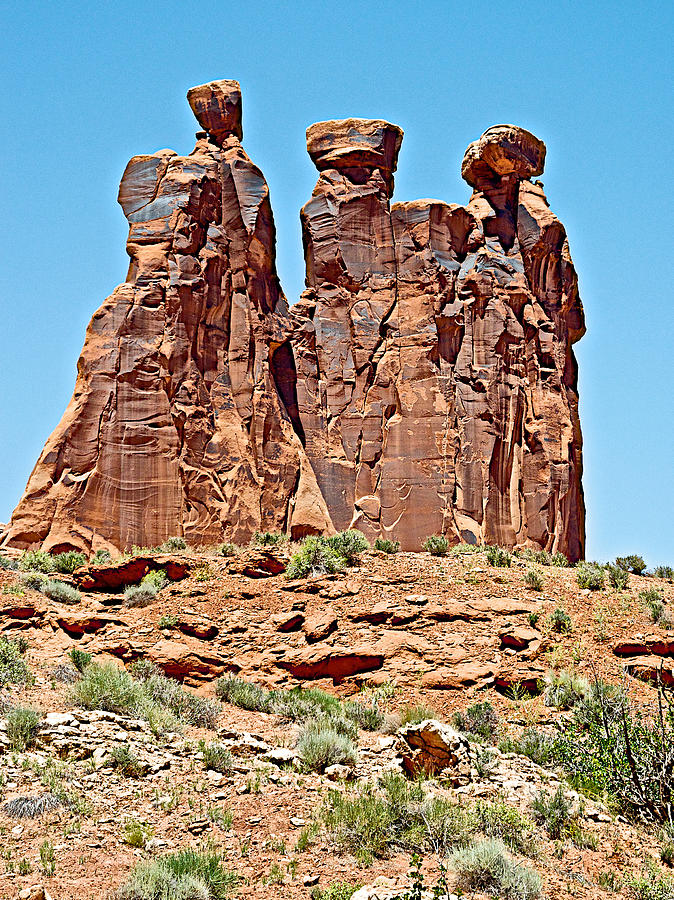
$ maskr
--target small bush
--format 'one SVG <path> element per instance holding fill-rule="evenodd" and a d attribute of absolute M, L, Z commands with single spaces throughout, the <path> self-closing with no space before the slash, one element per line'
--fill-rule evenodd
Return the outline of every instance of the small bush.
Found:
<path fill-rule="evenodd" d="M 609 563 L 605 568 L 610 585 L 618 590 L 624 590 L 628 588 L 629 584 L 629 575 L 627 570 L 617 565 L 613 565 Z"/>
<path fill-rule="evenodd" d="M 540 877 L 533 871 L 515 863 L 508 854 L 502 841 L 495 839 L 489 839 L 455 851 L 450 858 L 450 865 L 457 872 L 460 888 L 473 892 L 483 892 L 493 894 L 506 900 L 532 900 L 540 895 L 542 886 Z"/>
<path fill-rule="evenodd" d="M 422 549 L 434 556 L 443 556 L 447 554 L 449 547 L 449 540 L 443 535 L 432 535 L 427 538 L 422 545 Z"/>
<path fill-rule="evenodd" d="M 561 839 L 566 832 L 573 818 L 571 803 L 564 795 L 563 789 L 560 785 L 553 794 L 542 790 L 532 800 L 532 808 L 537 822 L 544 825 L 545 829 L 550 837 L 555 840 Z"/>
<path fill-rule="evenodd" d="M 110 551 L 106 549 L 98 549 L 91 559 L 91 562 L 95 565 L 102 565 L 106 564 L 110 562 L 112 558 Z"/>
<path fill-rule="evenodd" d="M 138 585 L 131 585 L 126 588 L 124 592 L 124 602 L 127 607 L 134 608 L 141 608 L 149 605 L 157 598 L 158 590 L 154 584 L 148 583 L 142 583 Z"/>
<path fill-rule="evenodd" d="M 21 584 L 25 587 L 34 590 L 41 591 L 50 581 L 48 575 L 35 571 L 30 571 L 24 573 L 21 577 Z"/>
<path fill-rule="evenodd" d="M 543 589 L 544 582 L 541 573 L 537 570 L 530 567 L 527 570 L 524 576 L 524 581 L 527 586 L 528 587 L 533 590 L 539 591 Z"/>
<path fill-rule="evenodd" d="M 400 542 L 378 537 L 374 542 L 374 549 L 387 554 L 396 554 L 400 548 Z"/>
<path fill-rule="evenodd" d="M 182 551 L 188 547 L 183 537 L 177 536 L 173 536 L 164 541 L 160 546 L 159 549 L 164 552 L 170 553 Z"/>
<path fill-rule="evenodd" d="M 284 533 L 266 532 L 259 532 L 255 531 L 251 540 L 251 545 L 259 547 L 277 547 L 287 542 L 287 537 Z"/>
<path fill-rule="evenodd" d="M 674 567 L 667 565 L 659 565 L 654 568 L 653 573 L 655 577 L 670 580 L 674 580 Z"/>
<path fill-rule="evenodd" d="M 357 561 L 359 554 L 369 549 L 370 545 L 363 533 L 357 530 L 349 529 L 327 538 L 327 542 L 332 549 L 350 565 Z"/>
<path fill-rule="evenodd" d="M 256 684 L 244 680 L 235 676 L 223 676 L 217 680 L 215 688 L 216 695 L 219 699 L 231 703 L 244 709 L 268 712 L 269 708 L 268 692 Z"/>
<path fill-rule="evenodd" d="M 494 567 L 510 567 L 512 560 L 512 556 L 510 552 L 503 548 L 496 546 L 486 546 L 486 553 L 488 564 Z"/>
<path fill-rule="evenodd" d="M 135 848 L 144 848 L 149 839 L 153 836 L 154 830 L 152 826 L 132 818 L 125 820 L 123 828 L 123 840 L 125 844 Z"/>
<path fill-rule="evenodd" d="M 199 749 L 202 754 L 204 768 L 223 773 L 229 772 L 232 767 L 232 756 L 230 751 L 222 744 L 216 742 L 212 742 L 207 745 L 204 741 L 199 741 Z"/>
<path fill-rule="evenodd" d="M 553 758 L 554 739 L 546 733 L 534 727 L 530 727 L 525 729 L 521 736 L 517 739 L 506 738 L 499 742 L 499 749 L 504 753 L 516 753 L 527 757 L 537 764 L 545 767 L 550 764 Z"/>
<path fill-rule="evenodd" d="M 53 794 L 49 793 L 39 795 L 26 795 L 17 797 L 5 802 L 2 806 L 4 813 L 12 818 L 37 818 L 44 814 L 44 813 L 62 806 L 62 800 Z"/>
<path fill-rule="evenodd" d="M 587 679 L 563 668 L 558 672 L 548 672 L 544 678 L 545 690 L 544 698 L 546 706 L 550 706 L 560 709 L 569 709 L 588 696 L 590 689 Z"/>
<path fill-rule="evenodd" d="M 431 719 L 437 719 L 437 714 L 432 708 L 424 704 L 408 704 L 399 712 L 400 727 L 412 724 L 416 724 Z"/>
<path fill-rule="evenodd" d="M 642 557 L 638 555 L 633 554 L 625 557 L 620 557 L 616 558 L 616 566 L 627 572 L 637 575 L 641 575 L 646 570 L 646 563 Z"/>
<path fill-rule="evenodd" d="M 116 745 L 112 750 L 110 754 L 111 764 L 123 775 L 130 778 L 139 778 L 142 774 L 142 767 L 139 759 L 135 753 L 126 745 Z"/>
<path fill-rule="evenodd" d="M 72 574 L 78 568 L 87 563 L 87 558 L 85 554 L 77 551 L 68 551 L 53 556 L 54 571 L 64 574 Z"/>
<path fill-rule="evenodd" d="M 69 657 L 75 668 L 78 672 L 82 673 L 92 661 L 92 654 L 88 652 L 72 647 L 69 653 Z"/>
<path fill-rule="evenodd" d="M 367 731 L 376 731 L 381 728 L 385 719 L 385 715 L 376 700 L 367 701 L 361 700 L 354 700 L 352 701 L 344 701 L 343 706 L 344 714 L 361 728 Z"/>
<path fill-rule="evenodd" d="M 476 821 L 481 832 L 487 836 L 500 839 L 512 850 L 525 854 L 532 854 L 534 825 L 530 820 L 510 804 L 502 800 L 491 803 L 479 800 L 475 807 Z"/>
<path fill-rule="evenodd" d="M 562 607 L 556 607 L 550 617 L 550 626 L 552 630 L 558 633 L 564 633 L 570 631 L 572 628 L 572 622 L 567 612 Z"/>
<path fill-rule="evenodd" d="M 64 582 L 53 580 L 49 580 L 42 586 L 41 590 L 44 595 L 57 602 L 69 605 L 74 605 L 80 603 L 82 598 L 79 590 L 72 586 Z"/>
<path fill-rule="evenodd" d="M 335 882 L 323 889 L 317 887 L 313 888 L 310 896 L 312 900 L 349 900 L 360 887 L 358 884 L 353 885 L 345 882 Z"/>
<path fill-rule="evenodd" d="M 562 552 L 558 552 L 553 554 L 549 563 L 553 566 L 560 567 L 568 567 L 569 563 L 567 558 Z"/>
<path fill-rule="evenodd" d="M 536 627 L 540 618 L 540 613 L 536 611 L 532 611 L 527 615 L 527 619 L 528 623 L 532 628 Z"/>
<path fill-rule="evenodd" d="M 350 765 L 355 765 L 357 761 L 357 750 L 352 741 L 346 736 L 340 733 L 329 723 L 309 721 L 305 726 L 299 736 L 296 748 L 297 754 L 301 761 L 304 771 L 322 772 L 329 766 L 337 764 Z"/>
<path fill-rule="evenodd" d="M 141 586 L 153 586 L 158 593 L 169 581 L 166 570 L 162 569 L 158 569 L 147 573 L 143 578 L 141 582 Z"/>
<path fill-rule="evenodd" d="M 500 723 L 498 715 L 489 701 L 485 701 L 471 706 L 464 713 L 456 712 L 453 717 L 453 724 L 458 730 L 481 737 L 485 740 L 491 740 L 497 733 Z"/>
<path fill-rule="evenodd" d="M 659 872 L 653 865 L 640 875 L 630 874 L 625 878 L 623 885 L 630 900 L 674 900 L 674 882 L 668 874 Z"/>
<path fill-rule="evenodd" d="M 122 714 L 141 715 L 147 709 L 148 699 L 142 684 L 133 678 L 131 674 L 111 663 L 107 663 L 103 665 L 91 664 L 85 670 L 81 679 L 72 688 L 73 700 L 86 709 L 99 709 Z"/>
<path fill-rule="evenodd" d="M 11 571 L 16 571 L 18 568 L 18 562 L 0 553 L 0 569 L 3 569 Z"/>
<path fill-rule="evenodd" d="M 148 675 L 134 668 L 134 673 L 140 679 L 143 688 L 152 703 L 159 706 L 173 714 L 179 720 L 195 726 L 213 728 L 220 711 L 220 705 L 215 701 L 195 695 L 185 690 L 173 679 L 166 676 L 157 670 Z"/>
<path fill-rule="evenodd" d="M 345 559 L 328 542 L 326 538 L 318 536 L 311 536 L 304 540 L 299 551 L 292 556 L 286 570 L 285 576 L 289 579 L 293 579 L 335 573 L 343 570 L 345 566 Z"/>
<path fill-rule="evenodd" d="M 176 626 L 178 622 L 178 616 L 173 614 L 167 614 L 159 617 L 158 621 L 158 625 L 159 629 L 168 629 L 172 628 Z"/>
<path fill-rule="evenodd" d="M 235 544 L 228 542 L 224 542 L 219 546 L 218 551 L 219 555 L 224 557 L 229 558 L 236 556 L 237 552 L 237 548 Z"/>
<path fill-rule="evenodd" d="M 224 868 L 222 856 L 212 852 L 189 850 L 184 850 L 151 860 L 138 863 L 125 883 L 113 894 L 113 900 L 227 900 L 232 897 L 239 882 L 238 875 Z"/>
<path fill-rule="evenodd" d="M 0 686 L 11 684 L 24 684 L 32 681 L 32 677 L 25 661 L 22 656 L 20 644 L 16 641 L 6 637 L 0 634 Z"/>
<path fill-rule="evenodd" d="M 38 732 L 40 720 L 40 714 L 32 708 L 26 707 L 15 707 L 8 712 L 6 716 L 8 741 L 11 749 L 21 751 L 33 746 Z"/>
<path fill-rule="evenodd" d="M 23 571 L 41 572 L 46 574 L 50 574 L 56 570 L 54 559 L 48 552 L 40 550 L 31 550 L 23 553 L 18 562 L 18 568 Z"/>
<path fill-rule="evenodd" d="M 603 588 L 605 583 L 604 572 L 603 567 L 596 563 L 588 562 L 578 563 L 577 570 L 577 583 L 582 589 L 599 590 Z"/>

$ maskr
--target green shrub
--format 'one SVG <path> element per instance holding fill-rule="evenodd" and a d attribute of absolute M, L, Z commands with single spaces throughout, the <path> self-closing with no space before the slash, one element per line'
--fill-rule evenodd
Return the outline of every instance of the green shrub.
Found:
<path fill-rule="evenodd" d="M 355 765 L 357 761 L 357 749 L 350 739 L 336 730 L 330 722 L 319 721 L 308 721 L 299 735 L 296 751 L 305 772 L 311 771 L 322 772 L 329 766 L 337 764 L 350 765 Z"/>
<path fill-rule="evenodd" d="M 141 580 L 141 586 L 151 586 L 155 588 L 158 593 L 169 581 L 166 570 L 162 569 L 158 569 L 147 573 Z"/>
<path fill-rule="evenodd" d="M 15 707 L 6 713 L 7 733 L 10 749 L 21 751 L 33 746 L 39 729 L 40 715 L 36 710 L 28 707 Z"/>
<path fill-rule="evenodd" d="M 148 606 L 156 599 L 158 592 L 157 587 L 151 583 L 142 583 L 137 585 L 131 585 L 126 588 L 124 592 L 124 602 L 127 607 L 134 608 L 140 608 Z"/>
<path fill-rule="evenodd" d="M 79 590 L 67 583 L 55 580 L 49 580 L 42 586 L 41 590 L 44 595 L 57 602 L 69 605 L 74 605 L 81 602 L 82 596 Z"/>
<path fill-rule="evenodd" d="M 623 883 L 627 896 L 633 900 L 674 900 L 674 882 L 669 874 L 658 872 L 654 865 L 639 875 L 635 874 L 628 874 Z"/>
<path fill-rule="evenodd" d="M 276 547 L 286 543 L 287 539 L 286 535 L 282 533 L 268 532 L 261 532 L 255 531 L 251 540 L 251 545 L 259 547 Z"/>
<path fill-rule="evenodd" d="M 511 850 L 527 855 L 532 855 L 534 849 L 533 842 L 534 824 L 513 806 L 503 800 L 492 802 L 478 800 L 475 807 L 476 822 L 481 832 L 489 837 L 501 839 Z"/>
<path fill-rule="evenodd" d="M 596 563 L 590 562 L 584 562 L 577 565 L 577 583 L 582 589 L 597 590 L 602 589 L 605 583 L 603 567 Z"/>
<path fill-rule="evenodd" d="M 69 651 L 69 657 L 75 668 L 78 672 L 82 673 L 92 661 L 92 654 L 74 647 Z"/>
<path fill-rule="evenodd" d="M 562 607 L 556 607 L 550 617 L 550 625 L 553 631 L 560 633 L 564 633 L 570 631 L 572 628 L 572 622 L 567 612 Z"/>
<path fill-rule="evenodd" d="M 499 749 L 504 753 L 516 753 L 527 757 L 537 764 L 545 767 L 551 763 L 553 756 L 554 740 L 546 733 L 534 727 L 525 728 L 519 739 L 505 738 L 499 742 Z"/>
<path fill-rule="evenodd" d="M 667 608 L 665 606 L 664 597 L 659 590 L 653 588 L 639 592 L 639 598 L 649 610 L 652 621 L 656 624 L 661 623 L 665 625 L 669 625 L 669 617 Z"/>
<path fill-rule="evenodd" d="M 269 712 L 269 693 L 256 684 L 234 676 L 223 676 L 217 680 L 215 688 L 216 696 L 222 700 L 245 709 L 265 712 Z"/>
<path fill-rule="evenodd" d="M 86 554 L 76 551 L 67 551 L 53 556 L 54 571 L 64 574 L 72 574 L 78 568 L 87 564 L 87 558 Z"/>
<path fill-rule="evenodd" d="M 185 550 L 187 546 L 186 542 L 183 537 L 178 536 L 174 536 L 167 539 L 160 545 L 159 549 L 164 552 L 171 553 Z"/>
<path fill-rule="evenodd" d="M 532 611 L 527 615 L 527 619 L 528 623 L 532 628 L 536 627 L 540 618 L 540 613 L 537 611 Z"/>
<path fill-rule="evenodd" d="M 178 622 L 178 616 L 174 614 L 166 614 L 159 617 L 158 622 L 158 629 L 168 629 L 172 628 L 176 626 Z"/>
<path fill-rule="evenodd" d="M 222 556 L 228 558 L 236 556 L 237 552 L 237 548 L 235 544 L 229 542 L 225 542 L 220 545 L 218 549 L 218 553 Z"/>
<path fill-rule="evenodd" d="M 152 826 L 129 817 L 125 822 L 123 828 L 123 840 L 125 844 L 135 848 L 144 848 L 149 839 L 153 836 L 154 830 Z"/>
<path fill-rule="evenodd" d="M 204 768 L 223 773 L 229 772 L 232 767 L 232 754 L 222 743 L 212 742 L 207 745 L 204 741 L 199 741 L 199 749 L 202 754 Z"/>
<path fill-rule="evenodd" d="M 406 704 L 399 713 L 400 725 L 402 727 L 412 724 L 417 724 L 423 721 L 431 719 L 437 719 L 437 713 L 431 707 L 424 704 Z"/>
<path fill-rule="evenodd" d="M 37 818 L 41 816 L 46 812 L 53 810 L 63 805 L 62 800 L 53 794 L 48 793 L 37 795 L 25 795 L 16 797 L 6 802 L 1 806 L 5 814 L 12 818 Z"/>
<path fill-rule="evenodd" d="M 134 674 L 139 680 L 146 694 L 152 703 L 167 710 L 179 720 L 195 726 L 213 728 L 221 708 L 217 702 L 206 698 L 200 697 L 185 690 L 173 679 L 166 676 L 154 667 L 138 668 L 136 663 L 132 670 Z"/>
<path fill-rule="evenodd" d="M 224 867 L 223 858 L 216 853 L 204 851 L 183 850 L 165 856 L 138 863 L 125 883 L 113 895 L 114 900 L 226 900 L 233 896 L 239 882 L 238 876 Z"/>
<path fill-rule="evenodd" d="M 557 552 L 552 555 L 550 562 L 551 566 L 562 567 L 567 567 L 569 564 L 567 557 L 561 552 Z"/>
<path fill-rule="evenodd" d="M 540 895 L 542 887 L 540 878 L 534 871 L 517 864 L 510 857 L 502 841 L 495 839 L 489 839 L 455 851 L 450 858 L 450 864 L 457 874 L 460 888 L 467 891 L 488 893 L 509 900 L 532 900 Z"/>
<path fill-rule="evenodd" d="M 632 554 L 625 557 L 620 557 L 616 558 L 616 566 L 617 566 L 627 572 L 630 572 L 636 575 L 640 575 L 646 570 L 646 563 L 641 556 Z"/>
<path fill-rule="evenodd" d="M 17 641 L 0 634 L 0 686 L 11 684 L 24 684 L 32 681 L 32 677 L 25 661 L 22 656 L 21 645 Z"/>
<path fill-rule="evenodd" d="M 590 685 L 586 678 L 562 668 L 559 672 L 549 671 L 544 678 L 545 691 L 544 696 L 546 706 L 550 706 L 560 709 L 571 709 L 579 701 L 585 699 L 589 693 Z"/>
<path fill-rule="evenodd" d="M 0 569 L 14 571 L 18 569 L 18 562 L 15 560 L 4 555 L 0 553 Z"/>
<path fill-rule="evenodd" d="M 609 564 L 606 565 L 605 570 L 608 576 L 609 584 L 613 587 L 619 590 L 624 590 L 628 588 L 629 584 L 629 575 L 626 569 L 617 565 Z"/>
<path fill-rule="evenodd" d="M 460 543 L 460 544 L 453 546 L 449 552 L 449 555 L 454 556 L 463 556 L 481 552 L 485 549 L 482 545 L 478 544 Z"/>
<path fill-rule="evenodd" d="M 98 549 L 91 559 L 91 562 L 95 565 L 103 565 L 109 563 L 112 559 L 110 551 L 106 549 Z"/>
<path fill-rule="evenodd" d="M 443 535 L 432 535 L 427 538 L 422 545 L 422 549 L 434 556 L 443 556 L 447 554 L 449 547 L 449 540 Z"/>
<path fill-rule="evenodd" d="M 133 715 L 143 715 L 147 708 L 148 698 L 142 684 L 133 678 L 131 674 L 111 663 L 101 664 L 90 664 L 83 673 L 83 677 L 72 686 L 72 698 L 85 709 L 99 709 L 117 713 Z"/>
<path fill-rule="evenodd" d="M 674 579 L 674 567 L 667 565 L 660 565 L 655 567 L 653 572 L 654 576 L 660 578 L 670 580 Z"/>
<path fill-rule="evenodd" d="M 350 565 L 357 561 L 359 554 L 371 548 L 363 532 L 351 529 L 339 532 L 337 534 L 327 538 L 327 542 L 332 549 Z"/>
<path fill-rule="evenodd" d="M 48 575 L 35 571 L 29 571 L 22 574 L 21 579 L 20 578 L 22 586 L 34 590 L 41 591 L 50 581 Z"/>
<path fill-rule="evenodd" d="M 524 581 L 527 586 L 528 587 L 533 590 L 539 591 L 543 589 L 544 582 L 541 573 L 537 570 L 530 567 L 527 570 L 524 576 Z"/>
<path fill-rule="evenodd" d="M 124 776 L 132 778 L 139 778 L 142 774 L 142 767 L 139 759 L 135 753 L 126 745 L 117 745 L 113 747 L 110 756 L 112 765 Z"/>
<path fill-rule="evenodd" d="M 396 554 L 400 548 L 400 542 L 378 537 L 374 542 L 374 549 L 387 554 Z"/>
<path fill-rule="evenodd" d="M 40 550 L 30 550 L 23 553 L 18 562 L 18 568 L 23 571 L 41 572 L 47 574 L 54 572 L 56 570 L 54 559 L 48 552 Z"/>
<path fill-rule="evenodd" d="M 368 731 L 376 731 L 380 729 L 385 720 L 385 716 L 375 698 L 370 700 L 352 700 L 344 701 L 342 705 L 344 715 L 355 723 L 358 727 Z"/>
<path fill-rule="evenodd" d="M 486 546 L 486 552 L 487 560 L 490 565 L 494 567 L 510 567 L 512 560 L 512 554 L 507 550 L 497 546 Z"/>
<path fill-rule="evenodd" d="M 299 551 L 292 556 L 286 570 L 285 574 L 288 579 L 293 579 L 335 573 L 343 570 L 345 566 L 345 559 L 328 542 L 326 538 L 318 536 L 310 536 L 304 540 Z"/>
<path fill-rule="evenodd" d="M 565 797 L 563 789 L 560 785 L 553 794 L 543 790 L 533 798 L 531 805 L 537 822 L 543 824 L 549 836 L 555 840 L 559 840 L 566 832 L 573 818 L 571 802 Z"/>
<path fill-rule="evenodd" d="M 351 884 L 344 882 L 334 882 L 325 889 L 316 887 L 311 890 L 311 900 L 350 900 L 354 893 L 360 888 L 360 884 Z"/>
<path fill-rule="evenodd" d="M 453 724 L 460 731 L 476 735 L 486 740 L 492 740 L 499 728 L 500 720 L 490 701 L 485 701 L 468 707 L 465 713 L 457 712 L 453 715 Z"/>

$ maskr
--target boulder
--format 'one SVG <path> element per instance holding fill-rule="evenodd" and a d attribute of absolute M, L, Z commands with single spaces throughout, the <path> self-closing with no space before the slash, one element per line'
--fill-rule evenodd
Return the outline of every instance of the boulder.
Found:
<path fill-rule="evenodd" d="M 452 727 L 433 719 L 429 719 L 422 722 L 408 725 L 397 732 L 397 748 L 405 773 L 413 778 L 422 773 L 429 775 L 440 775 L 450 780 L 454 786 L 466 784 L 471 780 L 472 760 L 472 751 L 468 740 Z"/>

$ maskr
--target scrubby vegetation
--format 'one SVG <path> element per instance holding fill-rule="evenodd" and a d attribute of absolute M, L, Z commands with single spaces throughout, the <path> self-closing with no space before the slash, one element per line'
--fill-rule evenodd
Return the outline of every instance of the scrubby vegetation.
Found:
<path fill-rule="evenodd" d="M 629 584 L 629 576 L 628 571 L 626 568 L 608 563 L 605 567 L 605 569 L 610 585 L 619 590 L 624 590 L 628 588 Z"/>
<path fill-rule="evenodd" d="M 489 565 L 496 567 L 510 567 L 512 560 L 512 554 L 507 550 L 498 546 L 486 546 L 486 554 Z"/>
<path fill-rule="evenodd" d="M 239 881 L 238 876 L 224 867 L 223 858 L 214 852 L 190 850 L 184 850 L 138 863 L 125 884 L 115 892 L 113 900 L 179 900 L 226 900 L 233 896 Z"/>
<path fill-rule="evenodd" d="M 642 557 L 635 554 L 624 557 L 620 557 L 616 558 L 616 566 L 627 572 L 637 575 L 641 575 L 646 569 L 646 563 Z"/>
<path fill-rule="evenodd" d="M 599 590 L 603 588 L 605 584 L 604 568 L 596 562 L 584 562 L 577 565 L 577 583 L 582 589 Z"/>
<path fill-rule="evenodd" d="M 502 841 L 495 839 L 489 839 L 455 851 L 450 860 L 453 869 L 457 872 L 461 888 L 468 891 L 489 893 L 507 900 L 532 900 L 540 895 L 542 888 L 540 876 L 532 870 L 515 863 L 509 855 Z"/>
<path fill-rule="evenodd" d="M 29 707 L 18 706 L 9 710 L 6 716 L 8 741 L 11 749 L 21 751 L 33 746 L 38 730 L 41 716 L 37 711 Z"/>
<path fill-rule="evenodd" d="M 32 676 L 23 655 L 25 651 L 19 641 L 0 635 L 0 687 L 9 684 L 25 684 L 32 681 Z"/>
<path fill-rule="evenodd" d="M 566 669 L 563 669 L 557 672 L 551 671 L 547 673 L 544 679 L 544 690 L 545 704 L 559 709 L 570 709 L 588 696 L 590 685 L 586 678 Z"/>
<path fill-rule="evenodd" d="M 347 565 L 353 565 L 358 559 L 359 555 L 369 549 L 370 546 L 364 534 L 357 530 L 350 529 L 338 533 L 326 539 L 328 544 L 338 555 L 344 559 Z"/>
<path fill-rule="evenodd" d="M 231 753 L 223 744 L 216 742 L 211 742 L 207 744 L 203 741 L 199 741 L 199 751 L 201 751 L 204 768 L 223 773 L 230 771 L 232 767 L 232 757 Z"/>
<path fill-rule="evenodd" d="M 173 536 L 163 542 L 158 549 L 164 552 L 171 553 L 185 550 L 187 546 L 185 539 L 179 536 Z"/>
<path fill-rule="evenodd" d="M 394 554 L 398 552 L 400 548 L 400 542 L 383 538 L 376 538 L 373 546 L 375 550 L 389 554 Z"/>
<path fill-rule="evenodd" d="M 286 578 L 294 579 L 333 573 L 343 570 L 346 564 L 344 559 L 328 542 L 326 538 L 318 536 L 312 536 L 305 539 L 297 553 L 293 554 L 286 569 Z"/>
<path fill-rule="evenodd" d="M 357 762 L 357 748 L 350 737 L 340 732 L 329 719 L 323 721 L 309 720 L 300 733 L 296 747 L 296 751 L 304 770 L 322 772 L 328 767 L 336 764 L 353 765 Z"/>
<path fill-rule="evenodd" d="M 499 730 L 500 720 L 490 701 L 483 701 L 475 704 L 467 708 L 465 712 L 456 712 L 452 720 L 455 727 L 461 731 L 481 738 L 487 741 L 492 741 Z"/>
<path fill-rule="evenodd" d="M 54 571 L 64 574 L 72 574 L 78 568 L 87 564 L 87 558 L 86 554 L 76 551 L 67 551 L 53 556 L 54 567 Z"/>
<path fill-rule="evenodd" d="M 536 569 L 529 567 L 524 576 L 525 583 L 530 589 L 538 591 L 542 590 L 544 583 L 541 573 Z"/>
<path fill-rule="evenodd" d="M 443 535 L 433 535 L 426 538 L 422 545 L 422 549 L 434 556 L 443 556 L 447 554 L 449 547 L 449 540 Z"/>
<path fill-rule="evenodd" d="M 261 532 L 255 531 L 251 540 L 251 545 L 257 547 L 277 547 L 287 542 L 287 537 L 284 533 L 268 532 Z"/>
<path fill-rule="evenodd" d="M 25 551 L 20 558 L 18 564 L 19 569 L 23 571 L 40 572 L 47 574 L 53 573 L 56 569 L 54 558 L 48 552 L 40 550 L 32 550 L 30 551 Z"/>
<path fill-rule="evenodd" d="M 570 617 L 564 609 L 560 607 L 556 607 L 550 616 L 550 626 L 552 630 L 558 633 L 564 633 L 570 631 L 572 628 L 572 622 Z"/>
<path fill-rule="evenodd" d="M 49 580 L 40 588 L 43 594 L 56 602 L 70 605 L 74 605 L 81 602 L 81 595 L 80 591 L 71 585 L 61 581 L 53 580 Z"/>

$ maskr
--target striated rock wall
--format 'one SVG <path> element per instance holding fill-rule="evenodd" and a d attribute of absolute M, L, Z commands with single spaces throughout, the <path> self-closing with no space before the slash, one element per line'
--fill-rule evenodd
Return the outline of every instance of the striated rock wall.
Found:
<path fill-rule="evenodd" d="M 79 364 L 75 394 L 59 426 L 47 443 L 3 540 L 10 545 L 55 548 L 155 544 L 172 534 L 183 534 L 194 544 L 245 539 L 256 529 L 287 530 L 294 536 L 350 527 L 400 540 L 404 549 L 416 549 L 428 534 L 443 532 L 455 540 L 541 547 L 580 558 L 584 547 L 581 440 L 573 343 L 584 334 L 583 313 L 564 228 L 550 211 L 541 186 L 530 179 L 542 173 L 546 147 L 530 133 L 513 126 L 495 126 L 468 148 L 461 172 L 474 191 L 466 207 L 430 199 L 390 205 L 402 130 L 384 121 L 354 119 L 316 124 L 307 130 L 307 149 L 319 172 L 318 183 L 301 213 L 308 288 L 289 312 L 276 275 L 274 226 L 266 181 L 241 148 L 241 96 L 237 82 L 224 81 L 193 88 L 187 97 L 202 127 L 193 153 L 183 158 L 168 150 L 130 160 L 121 182 L 119 200 L 129 221 L 129 275 L 93 317 Z"/>

